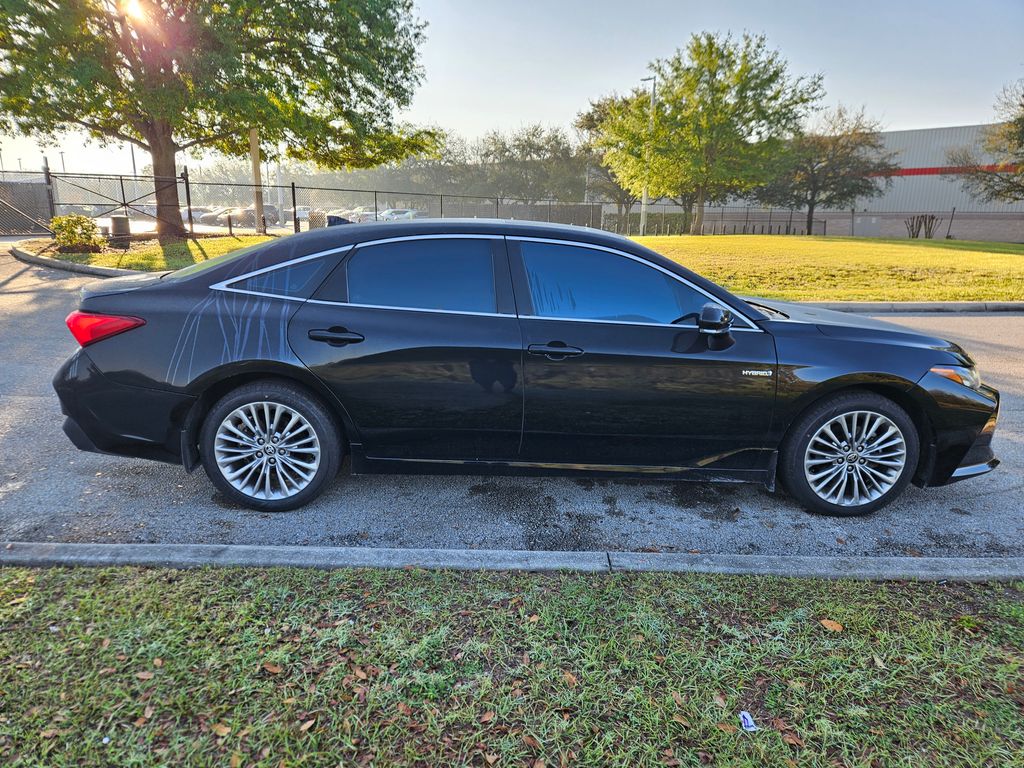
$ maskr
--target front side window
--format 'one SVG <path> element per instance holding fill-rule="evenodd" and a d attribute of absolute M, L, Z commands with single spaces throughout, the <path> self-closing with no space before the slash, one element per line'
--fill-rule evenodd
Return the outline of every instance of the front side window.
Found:
<path fill-rule="evenodd" d="M 354 253 L 347 265 L 348 298 L 350 303 L 386 307 L 451 311 L 496 313 L 496 299 L 491 244 L 488 239 L 452 238 L 401 241 L 361 247 Z"/>
<path fill-rule="evenodd" d="M 695 322 L 707 297 L 659 270 L 624 256 L 604 251 L 577 246 L 523 241 L 520 245 L 535 316 L 551 318 L 649 323 L 670 323 L 686 319 Z"/>

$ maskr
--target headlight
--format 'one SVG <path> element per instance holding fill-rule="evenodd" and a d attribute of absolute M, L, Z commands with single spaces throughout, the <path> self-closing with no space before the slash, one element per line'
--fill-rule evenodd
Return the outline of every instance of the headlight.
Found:
<path fill-rule="evenodd" d="M 936 366 L 931 368 L 930 371 L 943 377 L 962 385 L 975 390 L 979 389 L 981 385 L 981 379 L 976 367 L 952 366 Z"/>

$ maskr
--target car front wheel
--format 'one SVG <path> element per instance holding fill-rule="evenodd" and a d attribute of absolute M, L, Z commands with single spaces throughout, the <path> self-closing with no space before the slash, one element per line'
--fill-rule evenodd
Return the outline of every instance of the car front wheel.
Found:
<path fill-rule="evenodd" d="M 913 476 L 919 457 L 919 436 L 913 421 L 904 409 L 889 399 L 871 392 L 848 392 L 829 398 L 811 407 L 792 428 L 783 446 L 779 470 L 783 484 L 788 492 L 810 511 L 843 516 L 867 514 L 889 503 L 902 493 Z"/>
<path fill-rule="evenodd" d="M 244 385 L 224 396 L 212 407 L 205 420 L 200 436 L 200 453 L 205 471 L 217 488 L 231 501 L 261 511 L 286 511 L 305 505 L 320 495 L 339 469 L 342 445 L 331 415 L 320 401 L 299 387 L 275 380 Z"/>

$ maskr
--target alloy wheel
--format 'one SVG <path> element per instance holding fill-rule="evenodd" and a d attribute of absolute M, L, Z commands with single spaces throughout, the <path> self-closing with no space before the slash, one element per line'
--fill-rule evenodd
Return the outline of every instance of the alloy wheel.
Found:
<path fill-rule="evenodd" d="M 301 413 L 283 404 L 269 401 L 257 401 L 238 407 L 224 418 L 217 430 L 214 446 L 216 464 L 224 477 L 236 490 L 252 498 L 266 500 L 277 500 L 292 497 L 306 488 L 313 480 L 320 465 L 320 441 L 312 425 Z"/>
<path fill-rule="evenodd" d="M 884 415 L 873 411 L 859 410 L 844 413 L 831 419 L 818 428 L 808 443 L 804 457 L 804 472 L 808 485 L 818 497 L 829 503 L 846 507 L 855 507 L 869 503 L 885 495 L 899 480 L 906 464 L 907 448 L 903 433 L 893 421 Z"/>

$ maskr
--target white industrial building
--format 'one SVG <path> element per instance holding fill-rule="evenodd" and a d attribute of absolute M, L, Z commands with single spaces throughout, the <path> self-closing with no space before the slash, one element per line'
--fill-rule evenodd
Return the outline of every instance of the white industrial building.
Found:
<path fill-rule="evenodd" d="M 908 237 L 906 220 L 913 215 L 932 214 L 939 220 L 932 235 L 937 238 L 951 237 L 956 239 L 1024 242 L 1024 202 L 1008 203 L 981 202 L 964 189 L 948 159 L 951 150 L 970 147 L 983 163 L 995 163 L 996 159 L 986 155 L 982 149 L 986 124 L 883 132 L 885 149 L 895 154 L 894 163 L 901 167 L 882 196 L 858 200 L 852 208 L 816 211 L 812 233 L 817 234 L 901 238 Z M 705 213 L 706 233 L 805 231 L 805 215 L 798 212 L 744 208 L 733 205 L 725 208 L 710 207 Z"/>

